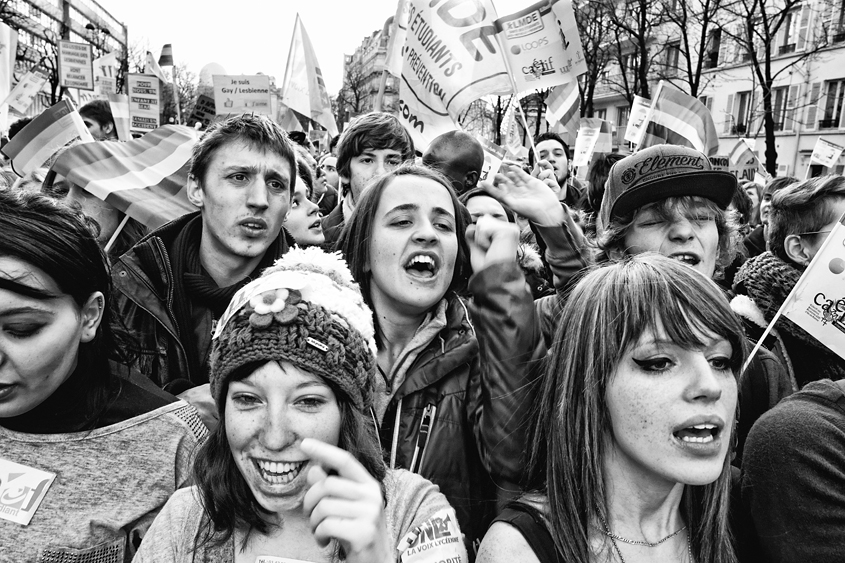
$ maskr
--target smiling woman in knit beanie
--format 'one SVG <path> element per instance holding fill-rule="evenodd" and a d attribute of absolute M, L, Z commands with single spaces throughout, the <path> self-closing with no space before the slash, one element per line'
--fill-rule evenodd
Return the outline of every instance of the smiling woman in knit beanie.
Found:
<path fill-rule="evenodd" d="M 261 557 L 282 557 L 300 561 L 326 562 L 339 560 L 367 562 L 467 560 L 454 511 L 434 484 L 407 471 L 385 469 L 373 424 L 372 399 L 376 352 L 372 316 L 343 259 L 313 247 L 292 250 L 234 296 L 213 334 L 210 368 L 211 391 L 220 412 L 221 423 L 198 453 L 194 471 L 197 485 L 172 496 L 144 539 L 136 561 L 215 561 L 256 560 Z M 438 528 L 437 537 L 418 537 L 425 526 Z"/>

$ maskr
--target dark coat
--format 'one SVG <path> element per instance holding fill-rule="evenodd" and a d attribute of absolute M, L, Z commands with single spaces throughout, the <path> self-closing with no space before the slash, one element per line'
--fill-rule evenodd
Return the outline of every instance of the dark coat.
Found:
<path fill-rule="evenodd" d="M 182 344 L 173 305 L 174 295 L 174 274 L 168 250 L 187 223 L 197 216 L 199 212 L 180 217 L 149 233 L 114 263 L 112 271 L 116 305 L 119 318 L 132 337 L 126 351 L 132 359 L 130 367 L 137 370 L 162 388 L 177 395 L 190 387 L 205 383 L 202 374 L 191 374 L 185 348 Z M 284 237 L 285 242 L 282 246 L 282 255 L 294 242 L 283 228 L 279 236 Z"/>
<path fill-rule="evenodd" d="M 495 264 L 476 274 L 470 282 L 470 288 L 475 297 L 468 308 L 460 297 L 452 296 L 447 304 L 447 325 L 417 356 L 389 404 L 380 429 L 380 436 L 388 461 L 395 457 L 395 466 L 412 470 L 437 484 L 455 509 L 468 545 L 480 541 L 495 513 L 498 481 L 519 482 L 523 471 L 522 455 L 527 439 L 527 413 L 533 400 L 535 374 L 529 370 L 533 342 L 538 340 L 534 330 L 532 295 L 517 264 Z M 534 352 L 541 358 L 545 351 Z M 435 408 L 434 416 L 425 416 Z M 415 449 L 419 453 L 413 464 Z"/>
<path fill-rule="evenodd" d="M 322 228 L 325 238 L 324 249 L 333 250 L 339 238 L 345 224 L 345 220 L 342 207 L 342 200 L 340 200 L 335 208 L 327 216 L 322 219 Z"/>

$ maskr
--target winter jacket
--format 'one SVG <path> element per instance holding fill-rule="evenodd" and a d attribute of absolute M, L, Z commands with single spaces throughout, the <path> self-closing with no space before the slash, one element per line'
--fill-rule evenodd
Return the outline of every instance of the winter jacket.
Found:
<path fill-rule="evenodd" d="M 410 469 L 437 484 L 454 508 L 470 549 L 481 540 L 495 513 L 497 479 L 518 482 L 522 474 L 522 452 L 527 440 L 527 415 L 536 387 L 529 357 L 542 357 L 546 350 L 535 351 L 533 342 L 543 340 L 536 335 L 532 297 L 521 271 L 515 263 L 490 265 L 471 279 L 470 290 L 475 296 L 469 306 L 461 297 L 449 296 L 446 308 L 446 325 L 415 358 L 388 404 L 380 429 L 380 439 L 392 467 Z"/>
<path fill-rule="evenodd" d="M 336 244 L 339 238 L 345 224 L 345 220 L 343 212 L 343 198 L 338 198 L 337 204 L 331 212 L 323 218 L 321 224 L 325 239 L 323 247 L 328 250 L 334 250 Z"/>
<path fill-rule="evenodd" d="M 176 238 L 188 222 L 196 217 L 199 213 L 192 213 L 176 219 L 145 236 L 113 265 L 112 277 L 115 288 L 115 298 L 119 318 L 132 337 L 128 354 L 132 359 L 131 366 L 149 378 L 160 387 L 174 394 L 178 394 L 190 387 L 205 383 L 200 374 L 191 374 L 185 348 L 181 341 L 173 305 L 174 293 L 172 264 L 168 251 Z M 283 254 L 293 243 L 292 238 L 283 229 L 281 233 L 286 242 L 282 246 Z"/>

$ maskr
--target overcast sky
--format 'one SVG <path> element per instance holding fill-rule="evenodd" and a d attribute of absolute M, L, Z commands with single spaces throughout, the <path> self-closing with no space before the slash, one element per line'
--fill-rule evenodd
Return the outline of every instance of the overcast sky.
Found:
<path fill-rule="evenodd" d="M 205 2 L 177 0 L 98 0 L 114 17 L 128 26 L 129 42 L 148 40 L 150 49 L 157 58 L 164 43 L 172 43 L 175 62 L 187 63 L 190 70 L 198 74 L 205 63 L 216 62 L 221 64 L 228 74 L 255 74 L 259 72 L 277 77 L 277 85 L 281 86 L 296 15 L 299 13 L 314 46 L 330 95 L 336 95 L 342 83 L 343 54 L 352 54 L 365 36 L 382 27 L 386 19 L 395 13 L 397 0 L 247 0 Z"/>
<path fill-rule="evenodd" d="M 313 43 L 330 96 L 336 95 L 342 84 L 343 54 L 352 54 L 364 37 L 383 27 L 385 20 L 396 12 L 397 0 L 233 0 L 231 4 L 220 1 L 152 0 L 98 0 L 114 17 L 128 26 L 130 45 L 137 41 L 148 41 L 149 48 L 157 58 L 164 43 L 172 43 L 175 63 L 187 63 L 189 69 L 198 74 L 207 63 L 216 62 L 222 65 L 228 74 L 255 74 L 259 72 L 276 77 L 277 85 L 281 86 L 297 11 Z M 500 16 L 531 4 L 536 0 L 494 0 Z"/>

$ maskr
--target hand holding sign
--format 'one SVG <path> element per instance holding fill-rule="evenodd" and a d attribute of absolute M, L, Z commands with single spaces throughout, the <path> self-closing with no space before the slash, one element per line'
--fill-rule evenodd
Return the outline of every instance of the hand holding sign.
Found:
<path fill-rule="evenodd" d="M 302 452 L 318 464 L 312 467 L 306 478 L 311 487 L 304 497 L 303 510 L 309 515 L 314 534 L 320 544 L 327 545 L 331 539 L 339 540 L 346 553 L 346 560 L 351 563 L 393 562 L 393 556 L 388 537 L 384 513 L 384 504 L 380 485 L 349 452 L 314 439 L 303 439 L 300 445 Z M 338 474 L 330 476 L 323 467 Z"/>
<path fill-rule="evenodd" d="M 518 214 L 541 226 L 551 226 L 560 225 L 564 219 L 564 212 L 556 194 L 546 183 L 529 175 L 518 167 L 503 164 L 501 173 L 497 174 L 495 184 L 485 182 L 481 184 L 489 194 Z"/>

